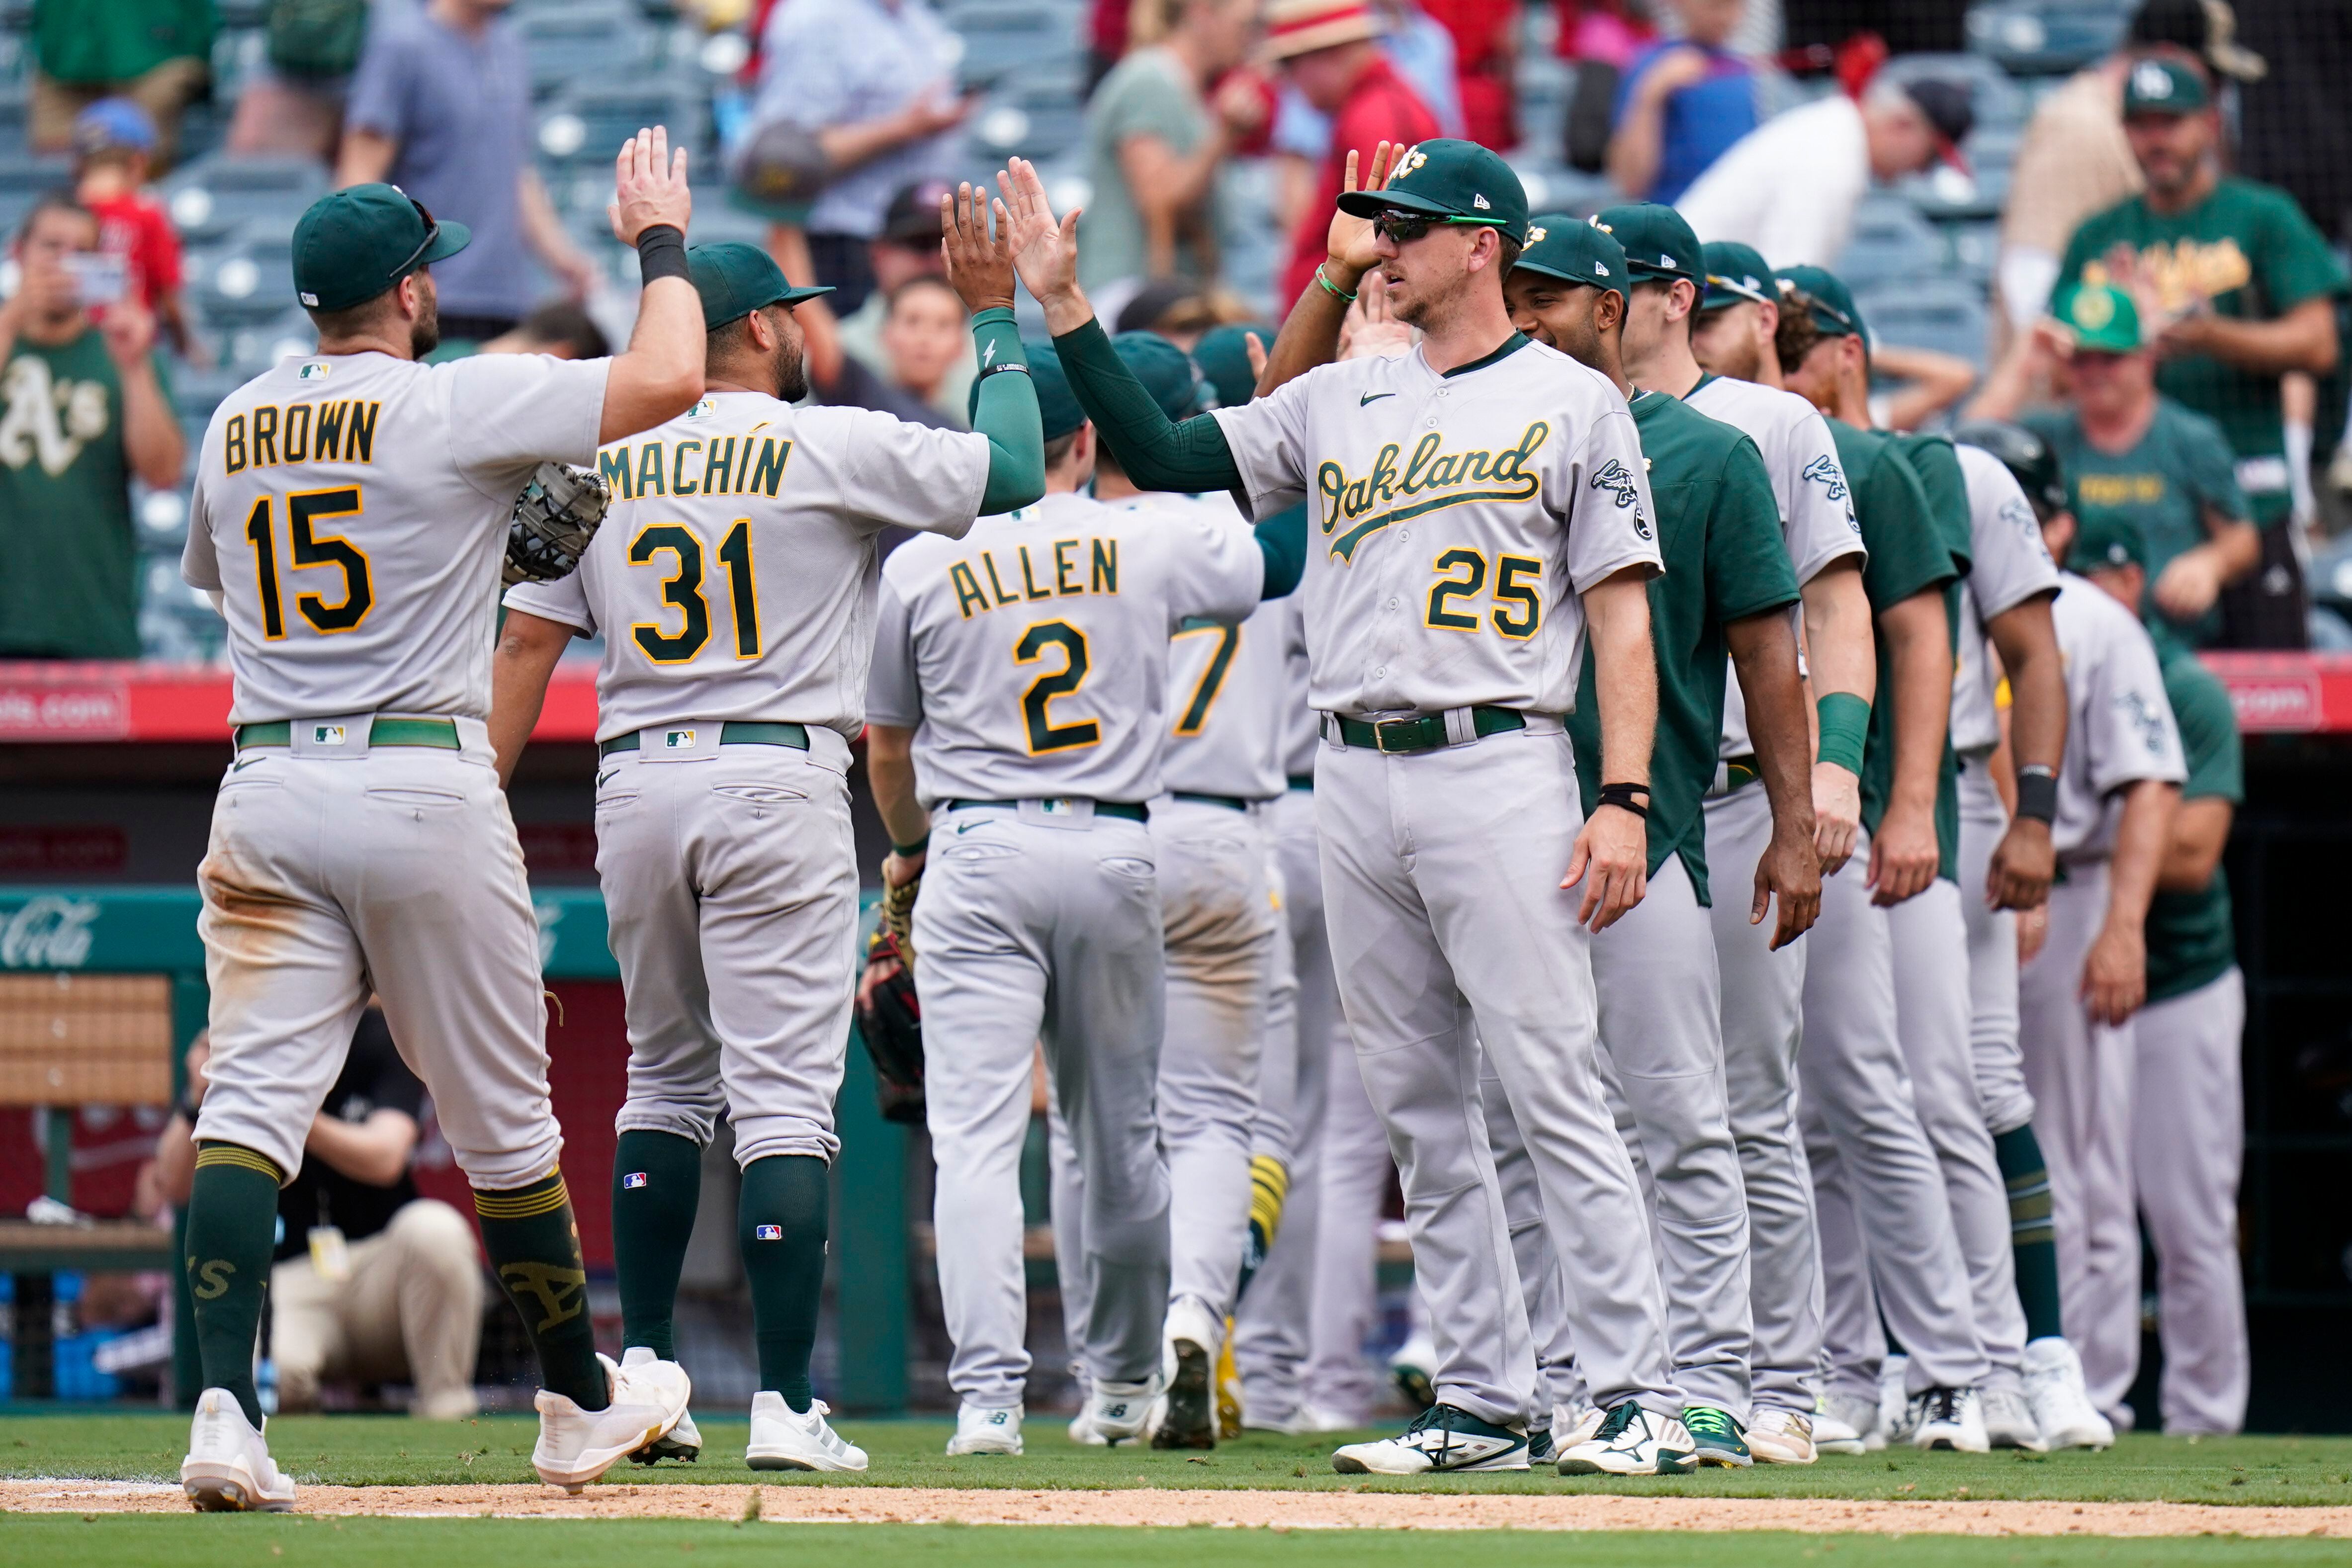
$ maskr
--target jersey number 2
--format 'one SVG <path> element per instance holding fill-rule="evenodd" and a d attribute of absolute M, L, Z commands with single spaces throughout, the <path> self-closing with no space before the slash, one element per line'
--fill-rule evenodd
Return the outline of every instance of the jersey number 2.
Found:
<path fill-rule="evenodd" d="M 303 592 L 296 596 L 296 608 L 303 619 L 320 635 L 348 631 L 361 625 L 373 605 L 368 557 L 345 539 L 314 531 L 316 519 L 359 515 L 362 510 L 362 493 L 357 486 L 289 494 L 285 499 L 289 528 L 291 568 L 296 570 L 331 565 L 342 571 L 344 590 L 340 602 L 331 603 L 321 595 Z M 265 637 L 275 642 L 288 635 L 274 524 L 275 498 L 266 495 L 255 501 L 244 532 L 254 549 Z"/>
<path fill-rule="evenodd" d="M 665 550 L 674 555 L 677 571 L 663 584 L 663 603 L 680 611 L 682 623 L 677 634 L 665 634 L 657 623 L 635 623 L 631 637 L 651 661 L 666 664 L 691 661 L 709 642 L 711 629 L 709 605 L 703 591 L 704 552 L 700 537 L 684 523 L 664 523 L 645 527 L 631 542 L 627 559 L 634 564 L 646 564 Z M 716 556 L 727 571 L 738 659 L 757 659 L 761 652 L 749 519 L 737 519 L 722 539 Z"/>
<path fill-rule="evenodd" d="M 1085 633 L 1066 621 L 1052 621 L 1031 626 L 1024 631 L 1013 652 L 1016 663 L 1026 665 L 1039 660 L 1049 647 L 1060 647 L 1065 660 L 1062 669 L 1038 676 L 1024 691 L 1022 700 L 1028 751 L 1034 755 L 1098 743 L 1101 727 L 1093 720 L 1056 726 L 1052 722 L 1049 709 L 1054 699 L 1073 693 L 1082 685 L 1089 670 L 1089 653 Z"/>

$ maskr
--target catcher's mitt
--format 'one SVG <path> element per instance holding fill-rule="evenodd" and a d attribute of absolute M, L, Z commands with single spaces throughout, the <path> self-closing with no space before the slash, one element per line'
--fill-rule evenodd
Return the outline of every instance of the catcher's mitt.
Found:
<path fill-rule="evenodd" d="M 919 1125 L 925 1121 L 924 1065 L 919 1001 L 915 989 L 910 961 L 897 938 L 887 929 L 877 930 L 868 943 L 866 974 L 858 991 L 859 1028 L 877 1074 L 879 1110 L 886 1120 Z"/>
<path fill-rule="evenodd" d="M 501 573 L 505 584 L 556 581 L 574 572 L 606 513 L 611 500 L 611 487 L 599 473 L 551 461 L 541 463 L 516 500 Z"/>

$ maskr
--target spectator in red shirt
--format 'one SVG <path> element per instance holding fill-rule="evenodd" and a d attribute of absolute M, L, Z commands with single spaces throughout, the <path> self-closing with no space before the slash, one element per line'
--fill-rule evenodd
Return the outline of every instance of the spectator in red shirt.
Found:
<path fill-rule="evenodd" d="M 1357 150 L 1367 162 L 1380 141 L 1410 144 L 1441 135 L 1433 115 L 1396 72 L 1374 43 L 1379 26 L 1364 0 L 1276 0 L 1268 10 L 1267 53 L 1310 104 L 1332 120 L 1332 139 L 1322 166 L 1317 195 L 1300 216 L 1291 258 L 1281 280 L 1283 302 L 1293 300 L 1308 286 L 1326 254 L 1328 226 L 1342 186 L 1348 153 Z"/>
<path fill-rule="evenodd" d="M 1522 8 L 1518 0 L 1420 0 L 1423 9 L 1450 33 L 1454 43 L 1456 73 L 1465 138 L 1501 151 L 1517 145 L 1515 77 L 1518 56 Z"/>
<path fill-rule="evenodd" d="M 197 361 L 200 346 L 189 331 L 182 294 L 183 274 L 180 240 L 163 205 L 144 190 L 157 138 L 154 124 L 145 110 L 130 99 L 110 97 L 84 109 L 74 121 L 77 201 L 100 220 L 101 254 L 123 260 L 123 296 L 136 300 L 155 316 L 160 333 L 184 360 Z M 102 308 L 92 310 L 93 318 L 102 318 Z"/>

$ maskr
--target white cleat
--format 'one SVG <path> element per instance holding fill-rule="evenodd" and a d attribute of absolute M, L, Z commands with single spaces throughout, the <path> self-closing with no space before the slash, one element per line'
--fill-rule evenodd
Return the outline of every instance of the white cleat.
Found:
<path fill-rule="evenodd" d="M 296 1486 L 278 1471 L 268 1450 L 263 1432 L 248 1424 L 236 1397 L 224 1388 L 206 1389 L 199 1397 L 192 1423 L 189 1449 L 181 1468 L 181 1480 L 187 1499 L 198 1511 L 284 1511 L 294 1506 Z"/>
<path fill-rule="evenodd" d="M 957 1431 L 946 1445 L 945 1453 L 950 1456 L 991 1455 L 1018 1456 L 1024 1453 L 1022 1433 L 1024 1407 L 986 1407 L 965 1403 L 959 1407 Z"/>
<path fill-rule="evenodd" d="M 1161 1380 L 1156 1376 L 1142 1382 L 1128 1383 L 1097 1380 L 1090 1386 L 1086 1402 L 1071 1426 L 1072 1441 L 1092 1446 L 1115 1446 L 1144 1439 L 1161 1394 Z"/>
<path fill-rule="evenodd" d="M 620 1460 L 671 1434 L 687 1412 L 692 1388 L 685 1372 L 676 1363 L 646 1359 L 623 1369 L 600 1353 L 597 1359 L 608 1375 L 609 1403 L 603 1410 L 586 1411 L 567 1396 L 542 1388 L 535 1398 L 541 1426 L 532 1457 L 533 1468 L 543 1480 L 576 1494 Z"/>
<path fill-rule="evenodd" d="M 1154 1449 L 1214 1449 L 1217 1438 L 1215 1373 L 1223 1324 L 1197 1298 L 1187 1295 L 1171 1301 L 1166 1314 L 1164 1336 L 1166 1392 L 1150 1436 Z"/>
<path fill-rule="evenodd" d="M 1581 1442 L 1560 1449 L 1556 1469 L 1560 1475 L 1603 1474 L 1624 1476 L 1680 1475 L 1696 1468 L 1696 1443 L 1680 1419 L 1654 1413 L 1629 1399 L 1610 1409 L 1591 1436 Z"/>
<path fill-rule="evenodd" d="M 1980 1394 L 1977 1389 L 1933 1386 L 1910 1399 L 1906 1413 L 1907 1439 L 1916 1449 L 1989 1453 L 1991 1446 L 1986 1429 Z"/>
<path fill-rule="evenodd" d="M 698 1461 L 703 1442 L 689 1413 L 681 1415 L 674 1427 L 661 1437 L 627 1456 L 634 1464 L 650 1466 L 667 1458 L 689 1463 Z M 621 1364 L 625 1371 L 658 1366 L 659 1359 L 649 1346 L 626 1347 Z"/>
<path fill-rule="evenodd" d="M 747 1463 L 751 1469 L 836 1472 L 863 1472 L 868 1468 L 866 1452 L 832 1431 L 825 1420 L 830 1409 L 823 1401 L 813 1401 L 805 1413 L 794 1413 L 777 1391 L 762 1390 L 755 1394 L 751 1406 Z"/>
<path fill-rule="evenodd" d="M 1878 1409 L 1875 1401 L 1854 1395 L 1833 1394 L 1827 1397 L 1813 1419 L 1813 1442 L 1817 1453 L 1855 1457 L 1885 1448 L 1886 1440 L 1878 1425 Z"/>
<path fill-rule="evenodd" d="M 1392 1383 L 1410 1408 L 1427 1409 L 1434 1405 L 1433 1371 L 1438 1367 L 1438 1354 L 1432 1337 L 1425 1330 L 1415 1330 L 1390 1358 L 1389 1370 Z"/>
<path fill-rule="evenodd" d="M 1877 1427 L 1891 1442 L 1904 1441 L 1906 1434 L 1906 1417 L 1910 1398 L 1907 1387 L 1908 1355 L 1901 1352 L 1885 1355 L 1883 1362 L 1879 1388 Z"/>
<path fill-rule="evenodd" d="M 1528 1436 L 1518 1430 L 1487 1422 L 1449 1405 L 1438 1405 L 1423 1413 L 1398 1436 L 1339 1447 L 1333 1454 L 1333 1468 L 1338 1473 L 1412 1476 L 1438 1472 L 1526 1470 L 1530 1468 Z"/>
<path fill-rule="evenodd" d="M 1310 1403 L 1301 1408 L 1296 1419 L 1297 1435 L 1317 1435 L 1357 1430 L 1370 1424 L 1352 1413 L 1324 1405 Z"/>
<path fill-rule="evenodd" d="M 1752 1456 L 1758 1462 L 1790 1465 L 1810 1465 L 1816 1461 L 1815 1426 L 1812 1418 L 1801 1413 L 1773 1407 L 1758 1407 L 1747 1433 L 1747 1443 Z"/>
<path fill-rule="evenodd" d="M 2035 1453 L 2049 1451 L 2022 1390 L 2013 1385 L 1986 1386 L 1981 1392 L 1981 1406 L 1987 1436 L 1992 1447 L 2019 1449 Z"/>
<path fill-rule="evenodd" d="M 1605 1418 L 1606 1412 L 1594 1405 L 1572 1405 L 1562 1404 L 1553 1405 L 1551 1428 L 1555 1457 L 1591 1439 Z"/>
<path fill-rule="evenodd" d="M 2115 1428 L 2089 1401 L 2079 1358 L 2072 1344 L 2062 1337 L 2048 1336 L 2029 1342 L 2024 1348 L 2022 1368 L 2025 1398 L 2048 1450 L 2079 1447 L 2105 1449 L 2115 1442 Z"/>

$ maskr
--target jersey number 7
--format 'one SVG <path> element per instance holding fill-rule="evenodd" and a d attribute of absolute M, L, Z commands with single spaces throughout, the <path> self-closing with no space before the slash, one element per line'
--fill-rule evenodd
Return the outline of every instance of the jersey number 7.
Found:
<path fill-rule="evenodd" d="M 333 566 L 343 574 L 343 592 L 338 603 L 316 593 L 299 593 L 294 603 L 299 616 L 322 636 L 349 631 L 361 625 L 373 605 L 369 558 L 347 539 L 318 532 L 314 524 L 320 519 L 361 515 L 364 507 L 361 488 L 349 486 L 286 495 L 292 570 Z M 253 504 L 244 534 L 254 550 L 264 633 L 267 640 L 278 641 L 288 635 L 274 521 L 276 498 L 265 494 Z"/>

